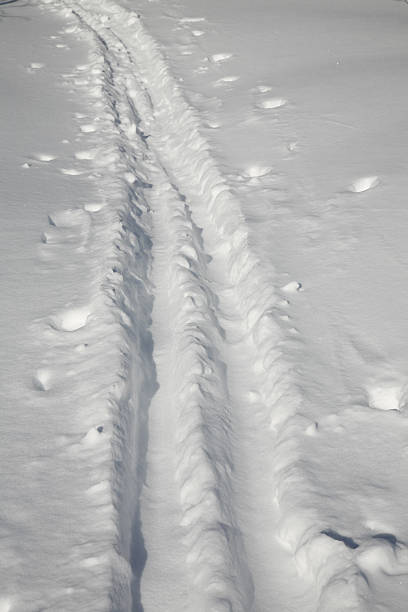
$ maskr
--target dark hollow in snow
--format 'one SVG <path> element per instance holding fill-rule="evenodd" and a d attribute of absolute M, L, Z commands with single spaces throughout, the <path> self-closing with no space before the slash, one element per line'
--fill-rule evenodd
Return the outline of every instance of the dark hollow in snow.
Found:
<path fill-rule="evenodd" d="M 326 529 L 321 531 L 321 533 L 335 540 L 343 542 L 345 546 L 349 548 L 354 549 L 358 548 L 360 546 L 350 537 L 341 535 L 333 530 L 329 529 Z"/>

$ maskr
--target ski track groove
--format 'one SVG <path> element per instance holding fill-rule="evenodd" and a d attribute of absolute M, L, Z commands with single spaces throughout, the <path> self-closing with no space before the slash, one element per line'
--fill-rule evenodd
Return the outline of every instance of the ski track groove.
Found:
<path fill-rule="evenodd" d="M 249 350 L 246 366 L 257 392 L 257 408 L 273 439 L 274 470 L 269 499 L 279 508 L 279 538 L 318 583 L 322 612 L 326 610 L 324 600 L 332 585 L 353 589 L 356 575 L 349 557 L 330 563 L 333 555 L 337 557 L 337 545 L 322 534 L 313 516 L 296 517 L 291 493 L 304 482 L 298 462 L 296 436 L 306 428 L 301 412 L 301 398 L 282 353 L 282 333 L 274 315 L 278 300 L 272 282 L 248 244 L 248 230 L 238 202 L 214 162 L 200 130 L 200 118 L 185 101 L 159 49 L 136 14 L 109 2 L 88 1 L 86 9 L 77 1 L 42 0 L 67 16 L 75 14 L 81 30 L 91 35 L 95 44 L 94 62 L 103 65 L 100 92 L 111 117 L 120 160 L 102 181 L 112 193 L 112 180 L 116 190 L 120 223 L 116 243 L 119 272 L 106 279 L 105 292 L 109 294 L 122 330 L 122 380 L 111 400 L 117 426 L 112 442 L 115 461 L 112 496 L 120 524 L 116 544 L 121 557 L 113 566 L 112 609 L 143 610 L 139 583 L 147 560 L 140 512 L 144 486 L 148 480 L 149 460 L 154 462 L 155 451 L 148 448 L 149 409 L 167 362 L 173 364 L 162 382 L 172 399 L 169 409 L 174 417 L 175 444 L 168 448 L 178 490 L 186 565 L 202 610 L 248 612 L 255 606 L 250 570 L 242 536 L 245 526 L 239 524 L 233 502 L 248 483 L 238 485 L 234 473 L 234 448 L 252 415 L 233 410 L 233 398 L 227 383 L 242 365 L 242 359 L 234 358 L 234 342 Z M 159 353 L 151 336 L 151 314 L 158 319 L 152 329 L 171 327 Z M 159 287 L 157 268 L 166 269 L 167 280 Z M 169 293 L 168 311 L 162 307 Z M 310 571 L 309 559 L 318 559 Z M 149 420 L 155 427 L 161 426 L 157 420 Z"/>

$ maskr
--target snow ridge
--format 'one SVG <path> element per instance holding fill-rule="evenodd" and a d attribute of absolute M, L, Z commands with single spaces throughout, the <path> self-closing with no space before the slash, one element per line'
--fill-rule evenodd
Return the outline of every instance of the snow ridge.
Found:
<path fill-rule="evenodd" d="M 170 318 L 173 324 L 171 358 L 172 367 L 170 376 L 174 382 L 172 395 L 175 415 L 176 468 L 175 477 L 178 482 L 188 564 L 192 567 L 192 580 L 202 592 L 203 608 L 220 611 L 250 609 L 252 592 L 231 502 L 230 481 L 232 469 L 230 451 L 229 400 L 224 378 L 224 367 L 217 349 L 221 330 L 215 314 L 216 300 L 208 283 L 206 268 L 208 257 L 204 251 L 199 230 L 192 221 L 188 204 L 166 179 L 159 187 L 160 200 L 164 207 L 163 223 L 169 233 L 168 265 Z"/>

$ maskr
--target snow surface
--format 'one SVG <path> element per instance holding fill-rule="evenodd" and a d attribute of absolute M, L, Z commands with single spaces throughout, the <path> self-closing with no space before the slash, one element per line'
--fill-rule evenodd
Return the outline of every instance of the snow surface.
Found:
<path fill-rule="evenodd" d="M 408 357 L 406 201 L 407 186 L 407 3 L 390 0 L 272 0 L 206 0 L 45 0 L 0 6 L 0 124 L 2 163 L 0 178 L 2 280 L 0 478 L 0 612 L 76 611 L 187 612 L 406 612 L 408 597 L 408 450 L 407 439 Z"/>

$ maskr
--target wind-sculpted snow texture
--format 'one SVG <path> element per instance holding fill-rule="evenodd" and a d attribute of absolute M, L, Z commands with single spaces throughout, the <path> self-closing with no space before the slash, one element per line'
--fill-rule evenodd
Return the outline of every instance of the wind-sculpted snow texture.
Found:
<path fill-rule="evenodd" d="M 31 322 L 30 332 L 44 356 L 32 375 L 30 404 L 52 423 L 52 409 L 59 403 L 76 407 L 74 431 L 57 435 L 55 464 L 63 476 L 63 463 L 73 461 L 69 482 L 79 480 L 71 511 L 64 515 L 68 497 L 59 483 L 55 494 L 60 501 L 37 509 L 41 529 L 49 511 L 60 528 L 79 529 L 78 541 L 65 540 L 67 562 L 40 566 L 44 575 L 21 578 L 13 569 L 9 587 L 0 593 L 0 612 L 35 610 L 101 610 L 143 612 L 241 612 L 279 610 L 310 612 L 403 612 L 408 596 L 408 534 L 402 510 L 408 498 L 404 413 L 407 381 L 402 370 L 382 361 L 381 347 L 373 347 L 349 326 L 342 335 L 335 320 L 322 316 L 322 326 L 330 330 L 328 357 L 314 336 L 319 330 L 310 313 L 322 295 L 311 290 L 310 305 L 289 315 L 291 304 L 307 300 L 310 282 L 284 273 L 276 249 L 287 253 L 297 226 L 323 233 L 318 217 L 322 209 L 303 215 L 314 190 L 296 176 L 292 189 L 286 168 L 307 140 L 292 101 L 295 94 L 261 82 L 251 88 L 252 112 L 241 124 L 249 142 L 264 120 L 266 132 L 286 142 L 271 145 L 274 155 L 231 171 L 225 140 L 236 138 L 235 110 L 231 107 L 226 139 L 212 137 L 228 116 L 229 92 L 250 74 L 239 74 L 238 47 L 214 48 L 206 39 L 209 18 L 221 28 L 225 16 L 219 3 L 208 4 L 208 18 L 180 4 L 101 0 L 41 0 L 42 14 L 60 20 L 65 38 L 86 47 L 88 58 L 63 76 L 65 88 L 82 99 L 89 112 L 77 113 L 76 149 L 70 163 L 51 152 L 39 151 L 21 165 L 28 172 L 37 165 L 53 167 L 69 192 L 76 180 L 89 196 L 81 205 L 50 211 L 37 256 L 44 276 L 55 278 L 69 255 L 73 275 L 84 265 L 90 274 L 81 280 L 82 292 Z M 339 203 L 380 191 L 386 180 L 376 165 L 349 176 L 336 201 L 329 204 L 328 234 L 336 226 Z M 348 358 L 359 367 L 364 382 L 341 385 L 336 369 Z M 218 97 L 205 97 L 198 84 L 200 75 L 211 80 Z M 398 459 L 402 465 L 393 472 L 382 464 L 371 468 L 377 454 L 384 454 L 387 465 Z M 324 389 L 332 384 L 339 411 L 316 378 L 325 373 Z M 45 64 L 37 60 L 26 67 L 30 76 L 42 73 Z M 285 23 L 287 6 L 277 2 L 275 19 Z M 325 258 L 324 250 L 311 256 L 305 248 L 307 262 Z M 336 237 L 333 248 L 340 259 L 345 249 Z M 294 213 L 288 200 L 299 197 L 298 212 Z M 329 373 L 312 363 L 327 360 Z M 201 54 L 193 77 L 193 59 L 199 49 Z M 371 365 L 359 364 L 368 351 Z M 313 168 L 313 157 L 301 167 Z M 299 332 L 290 319 L 300 320 Z M 67 42 L 56 43 L 68 52 Z"/>

